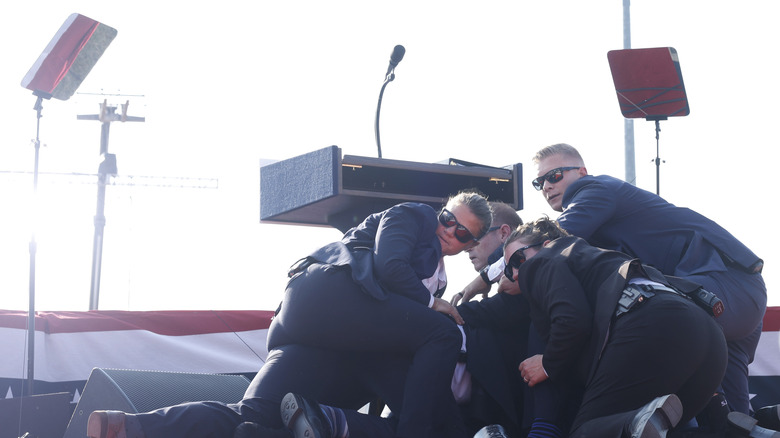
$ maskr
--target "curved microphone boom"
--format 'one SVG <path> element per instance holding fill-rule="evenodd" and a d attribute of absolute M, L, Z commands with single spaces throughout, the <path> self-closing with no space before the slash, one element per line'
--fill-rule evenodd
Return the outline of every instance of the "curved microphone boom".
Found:
<path fill-rule="evenodd" d="M 387 71 L 385 80 L 381 88 L 378 101 L 375 120 L 375 135 L 378 152 L 378 157 L 382 158 L 380 137 L 379 130 L 379 121 L 382 99 L 385 88 L 389 82 L 393 81 L 395 77 L 394 69 L 403 58 L 405 54 L 405 48 L 401 45 L 396 45 L 391 55 Z"/>

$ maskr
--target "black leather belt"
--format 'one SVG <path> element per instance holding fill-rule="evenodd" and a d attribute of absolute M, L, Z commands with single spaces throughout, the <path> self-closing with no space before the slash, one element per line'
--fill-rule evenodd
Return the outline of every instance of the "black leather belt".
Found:
<path fill-rule="evenodd" d="M 692 301 L 713 317 L 718 317 L 723 313 L 725 308 L 721 300 L 714 294 L 702 288 L 696 290 L 688 293 L 684 293 L 673 288 L 659 284 L 643 284 L 633 283 L 628 285 L 621 295 L 615 314 L 617 318 L 635 306 L 654 296 L 656 292 L 663 292 L 672 293 L 684 298 Z"/>

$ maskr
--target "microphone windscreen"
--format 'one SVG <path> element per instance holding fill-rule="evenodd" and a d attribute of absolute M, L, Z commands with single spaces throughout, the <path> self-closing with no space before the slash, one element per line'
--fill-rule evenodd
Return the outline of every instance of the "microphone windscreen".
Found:
<path fill-rule="evenodd" d="M 399 63 L 403 58 L 405 54 L 405 50 L 404 46 L 400 45 L 396 45 L 391 55 L 390 62 L 395 65 Z"/>

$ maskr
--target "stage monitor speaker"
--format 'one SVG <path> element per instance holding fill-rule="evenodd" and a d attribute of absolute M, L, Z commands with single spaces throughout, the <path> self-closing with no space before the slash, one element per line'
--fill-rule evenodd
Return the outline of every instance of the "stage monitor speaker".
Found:
<path fill-rule="evenodd" d="M 235 403 L 241 400 L 250 382 L 246 377 L 239 375 L 229 375 L 108 369 L 94 368 L 91 373 L 65 432 L 64 438 L 84 438 L 86 434 L 86 424 L 90 413 L 96 410 L 117 410 L 130 413 L 146 412 L 160 408 L 193 401 L 217 401 L 227 403 Z"/>
<path fill-rule="evenodd" d="M 422 202 L 439 210 L 449 197 L 463 190 L 475 190 L 487 196 L 489 200 L 503 202 L 518 210 L 522 210 L 522 163 L 503 168 L 485 166 L 454 159 L 447 162 L 430 164 L 379 158 L 343 155 L 337 146 L 330 146 L 313 152 L 263 166 L 260 170 L 260 222 L 321 226 L 332 226 L 343 232 L 358 224 L 369 214 L 380 211 L 402 202 Z"/>
<path fill-rule="evenodd" d="M 17 438 L 27 433 L 27 438 L 61 438 L 71 415 L 71 394 L 67 392 L 4 399 L 0 399 L 0 438 Z"/>

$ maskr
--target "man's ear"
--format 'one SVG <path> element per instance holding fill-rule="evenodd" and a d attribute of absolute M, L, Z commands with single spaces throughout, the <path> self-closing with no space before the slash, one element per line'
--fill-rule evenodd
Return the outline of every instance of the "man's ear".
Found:
<path fill-rule="evenodd" d="M 578 169 L 578 173 L 580 177 L 587 176 L 588 174 L 587 168 L 584 166 L 583 166 Z"/>
<path fill-rule="evenodd" d="M 500 234 L 502 243 L 506 241 L 506 240 L 511 234 L 514 230 L 507 224 L 502 224 L 499 229 Z"/>

